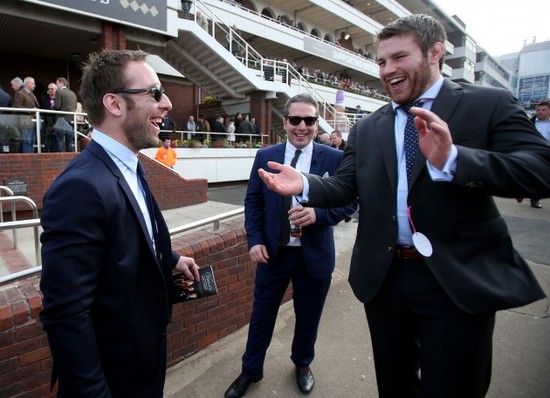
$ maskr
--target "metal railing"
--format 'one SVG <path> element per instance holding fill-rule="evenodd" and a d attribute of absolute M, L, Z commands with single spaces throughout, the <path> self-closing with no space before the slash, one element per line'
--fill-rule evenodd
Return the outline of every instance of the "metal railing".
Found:
<path fill-rule="evenodd" d="M 37 266 L 21 271 L 0 277 L 0 285 L 18 280 L 41 272 L 42 268 L 40 264 L 39 257 L 40 249 L 39 244 L 39 240 L 36 239 L 38 228 L 41 225 L 39 218 L 10 222 L 4 222 L 0 223 L 0 231 L 7 230 L 14 228 L 18 228 L 35 227 L 35 247 L 37 259 Z M 244 214 L 244 206 L 233 210 L 180 226 L 168 230 L 171 237 L 178 234 L 190 231 L 197 228 L 210 224 L 213 224 L 213 230 L 218 230 L 220 227 L 220 221 Z"/>
<path fill-rule="evenodd" d="M 64 115 L 68 115 L 72 117 L 71 126 L 73 133 L 73 141 L 74 147 L 70 150 L 78 153 L 78 138 L 87 136 L 81 131 L 89 126 L 86 120 L 87 113 L 77 112 L 70 112 L 31 108 L 0 107 L 0 152 L 10 152 L 9 144 L 14 141 L 21 143 L 24 138 L 24 134 L 25 130 L 32 130 L 33 132 L 31 144 L 33 149 L 36 148 L 36 153 L 42 153 L 44 146 L 43 139 L 47 133 L 45 127 L 52 128 L 57 118 Z M 64 149 L 60 151 L 66 152 Z"/>

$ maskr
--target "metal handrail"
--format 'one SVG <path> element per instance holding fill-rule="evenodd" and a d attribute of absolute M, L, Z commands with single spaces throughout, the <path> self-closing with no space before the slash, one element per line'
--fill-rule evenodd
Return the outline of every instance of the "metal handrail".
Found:
<path fill-rule="evenodd" d="M 0 207 L 2 206 L 2 202 L 9 202 L 13 203 L 17 201 L 22 201 L 30 205 L 35 219 L 38 218 L 38 211 L 37 207 L 35 203 L 31 198 L 24 196 L 8 196 L 6 197 L 0 197 Z M 36 264 L 39 265 L 41 264 L 39 253 L 39 247 L 38 226 L 35 226 L 34 229 L 35 253 Z M 4 222 L 0 225 L 7 225 L 11 226 L 7 229 L 16 228 L 20 228 L 19 224 L 25 221 L 25 220 L 20 221 L 14 220 L 10 222 Z M 17 248 L 16 246 L 13 248 Z"/>
<path fill-rule="evenodd" d="M 0 186 L 0 192 L 5 192 L 10 196 L 14 196 L 14 195 L 13 191 L 9 188 L 5 186 Z M 13 202 L 12 201 L 10 208 L 11 206 L 11 219 L 14 220 L 16 219 L 15 203 Z M 17 248 L 17 236 L 15 228 L 12 232 L 13 238 L 14 249 Z M 4 222 L 3 215 L 3 208 L 4 207 L 0 206 L 0 223 Z"/>
<path fill-rule="evenodd" d="M 240 215 L 244 213 L 244 207 L 236 209 L 200 220 L 169 229 L 170 236 L 172 236 L 198 228 L 208 224 L 213 223 L 213 229 L 217 231 L 220 227 L 220 221 L 226 219 Z M 28 269 L 0 277 L 0 285 L 18 280 L 41 272 L 43 266 L 39 265 Z M 25 220 L 0 223 L 0 231 L 15 228 L 35 227 L 36 230 L 41 225 L 39 218 Z M 39 251 L 38 245 L 36 248 L 37 256 Z"/>

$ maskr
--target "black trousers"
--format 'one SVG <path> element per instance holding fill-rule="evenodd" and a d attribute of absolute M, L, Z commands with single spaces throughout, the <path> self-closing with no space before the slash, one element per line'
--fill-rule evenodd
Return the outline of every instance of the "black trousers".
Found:
<path fill-rule="evenodd" d="M 485 396 L 490 384 L 492 359 L 492 339 L 496 313 L 472 314 L 464 312 L 452 302 L 424 261 L 404 260 L 395 258 L 381 290 L 373 301 L 365 305 L 374 354 L 377 382 L 380 398 L 407 398 L 411 397 L 434 398 L 480 398 Z"/>

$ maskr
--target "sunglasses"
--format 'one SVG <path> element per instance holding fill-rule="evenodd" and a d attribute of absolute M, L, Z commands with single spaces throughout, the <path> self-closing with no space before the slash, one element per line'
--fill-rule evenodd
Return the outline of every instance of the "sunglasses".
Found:
<path fill-rule="evenodd" d="M 291 125 L 296 126 L 300 125 L 301 122 L 304 121 L 306 126 L 312 126 L 317 122 L 318 118 L 316 117 L 310 116 L 306 117 L 292 116 L 288 116 L 287 119 Z"/>
<path fill-rule="evenodd" d="M 144 92 L 153 95 L 153 97 L 156 102 L 160 102 L 161 98 L 164 93 L 164 87 L 160 84 L 158 84 L 151 88 L 135 89 L 121 89 L 113 91 L 114 94 L 120 93 L 135 94 Z"/>

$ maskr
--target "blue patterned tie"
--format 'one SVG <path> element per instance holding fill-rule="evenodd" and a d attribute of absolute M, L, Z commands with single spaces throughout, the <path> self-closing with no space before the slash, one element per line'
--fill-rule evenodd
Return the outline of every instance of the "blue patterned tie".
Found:
<path fill-rule="evenodd" d="M 406 159 L 406 164 L 407 180 L 410 181 L 410 179 L 419 143 L 417 131 L 414 124 L 414 115 L 409 111 L 413 107 L 421 107 L 425 100 L 418 99 L 400 106 L 400 108 L 407 113 L 407 119 L 404 134 L 404 148 Z"/>

